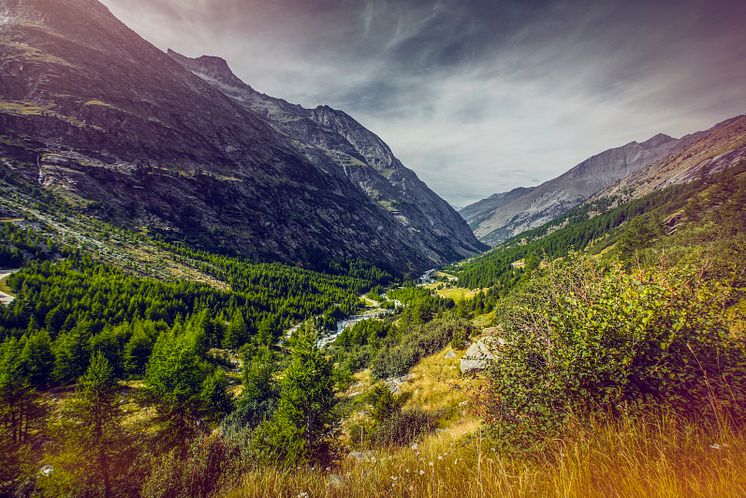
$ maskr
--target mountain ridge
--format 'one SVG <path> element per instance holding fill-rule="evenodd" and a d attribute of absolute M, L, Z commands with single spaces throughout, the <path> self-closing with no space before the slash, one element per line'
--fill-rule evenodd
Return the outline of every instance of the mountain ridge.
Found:
<path fill-rule="evenodd" d="M 538 226 L 565 213 L 570 209 L 580 204 L 591 196 L 629 174 L 662 157 L 681 142 L 665 134 L 658 134 L 642 142 L 634 141 L 619 147 L 612 148 L 590 157 L 559 176 L 535 187 L 526 188 L 522 191 L 494 194 L 488 198 L 468 206 L 460 211 L 472 228 L 479 239 L 490 244 L 497 244 L 522 232 Z M 506 203 L 501 200 L 509 199 Z"/>
<path fill-rule="evenodd" d="M 680 140 L 678 145 L 662 158 L 622 178 L 618 181 L 593 195 L 590 200 L 615 197 L 620 202 L 642 196 L 671 185 L 688 182 L 702 175 L 710 175 L 726 170 L 740 161 L 746 160 L 746 114 L 741 114 L 720 122 L 705 130 L 687 135 Z"/>
<path fill-rule="evenodd" d="M 434 236 L 433 244 L 447 245 L 456 243 L 455 250 L 464 258 L 486 248 L 470 239 L 471 235 L 454 209 L 432 191 L 416 175 L 399 161 L 385 142 L 345 112 L 323 105 L 310 109 L 258 92 L 237 77 L 224 59 L 212 56 L 190 58 L 169 49 L 167 54 L 195 74 L 201 77 L 248 109 L 264 117 L 277 130 L 293 139 L 299 151 L 320 167 L 325 168 L 331 163 L 339 167 L 351 181 L 360 187 L 373 202 L 387 210 L 405 226 L 418 230 L 424 236 L 422 227 L 431 227 Z"/>
<path fill-rule="evenodd" d="M 169 239 L 185 240 L 196 247 L 241 255 L 259 261 L 278 261 L 315 267 L 340 259 L 362 258 L 396 273 L 418 272 L 480 250 L 479 242 L 470 234 L 454 244 L 420 220 L 414 220 L 415 231 L 380 206 L 331 161 L 309 158 L 319 152 L 298 146 L 263 117 L 207 83 L 118 21 L 105 6 L 94 0 L 74 0 L 63 5 L 36 0 L 12 0 L 3 6 L 0 28 L 0 63 L 3 93 L 0 97 L 0 164 L 3 180 L 12 184 L 38 186 L 68 201 L 71 206 L 119 225 L 158 233 Z M 461 219 L 461 234 L 469 230 Z"/>

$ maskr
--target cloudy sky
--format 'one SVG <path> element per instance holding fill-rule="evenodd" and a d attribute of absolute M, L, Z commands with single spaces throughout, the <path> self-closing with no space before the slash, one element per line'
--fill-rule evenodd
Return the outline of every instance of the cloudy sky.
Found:
<path fill-rule="evenodd" d="M 459 207 L 495 192 L 546 181 L 599 151 L 635 140 L 644 140 L 661 131 L 678 137 L 746 111 L 746 3 L 742 0 L 599 0 L 593 1 L 509 0 L 103 0 L 115 15 L 161 49 L 171 48 L 186 55 L 219 55 L 226 59 L 239 77 L 260 91 L 311 107 L 324 103 L 346 111 L 386 140 L 399 158 L 448 201 Z"/>

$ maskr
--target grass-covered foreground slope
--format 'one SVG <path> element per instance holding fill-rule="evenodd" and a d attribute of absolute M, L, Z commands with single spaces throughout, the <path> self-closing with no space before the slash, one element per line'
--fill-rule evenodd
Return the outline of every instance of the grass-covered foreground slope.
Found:
<path fill-rule="evenodd" d="M 19 197 L 2 199 L 10 221 L 4 224 L 0 255 L 17 271 L 6 282 L 17 299 L 0 310 L 1 492 L 57 496 L 601 496 L 737 496 L 745 494 L 746 362 L 744 280 L 746 173 L 741 166 L 628 203 L 579 209 L 492 252 L 439 273 L 433 285 L 389 284 L 384 274 L 361 262 L 343 262 L 323 274 L 283 265 L 261 265 L 170 244 L 75 215 L 62 217 Z M 461 374 L 462 362 L 478 340 L 493 356 L 475 373 Z M 353 313 L 366 315 L 326 342 L 318 336 L 333 333 L 337 319 Z"/>
<path fill-rule="evenodd" d="M 340 442 L 347 448 L 336 466 L 321 469 L 252 468 L 229 496 L 745 496 L 743 460 L 746 395 L 746 340 L 744 336 L 744 274 L 746 175 L 743 165 L 618 206 L 614 201 L 577 209 L 565 218 L 527 234 L 483 256 L 453 267 L 432 286 L 391 291 L 385 297 L 408 303 L 405 313 L 345 330 L 332 347 L 338 362 L 354 373 L 341 398 L 345 413 Z M 499 337 L 494 360 L 483 376 L 461 376 L 458 366 L 466 345 L 487 333 Z"/>

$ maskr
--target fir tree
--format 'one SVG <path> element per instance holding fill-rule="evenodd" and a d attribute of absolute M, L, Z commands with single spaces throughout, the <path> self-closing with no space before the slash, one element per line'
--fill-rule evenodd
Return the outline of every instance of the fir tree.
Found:
<path fill-rule="evenodd" d="M 290 359 L 280 384 L 280 394 L 277 408 L 270 422 L 270 440 L 276 456 L 287 463 L 317 460 L 323 460 L 329 457 L 331 433 L 337 420 L 333 410 L 336 403 L 332 367 L 332 362 L 317 345 L 318 334 L 312 325 L 308 322 L 293 334 L 290 344 Z"/>

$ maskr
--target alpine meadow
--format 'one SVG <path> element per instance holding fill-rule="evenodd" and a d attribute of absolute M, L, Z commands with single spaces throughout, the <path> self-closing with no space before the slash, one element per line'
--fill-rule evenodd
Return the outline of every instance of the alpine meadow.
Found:
<path fill-rule="evenodd" d="M 746 4 L 737 1 L 423 0 L 277 0 L 0 0 L 0 497 L 236 497 L 261 498 L 432 497 L 746 497 L 746 33 Z"/>

